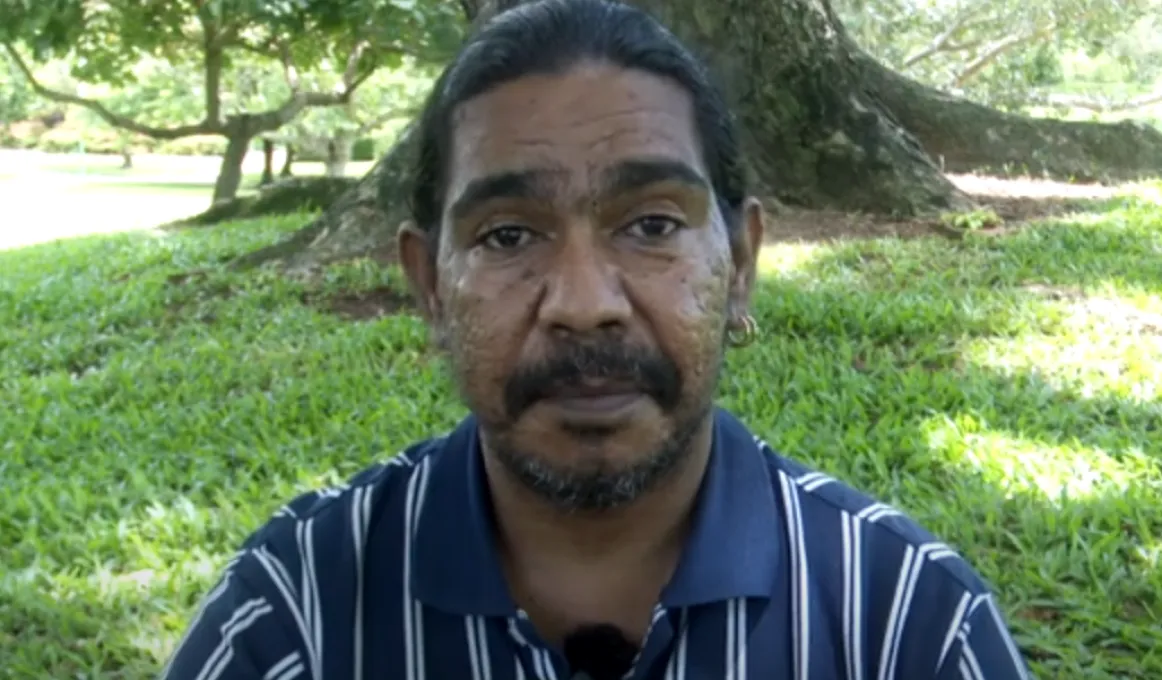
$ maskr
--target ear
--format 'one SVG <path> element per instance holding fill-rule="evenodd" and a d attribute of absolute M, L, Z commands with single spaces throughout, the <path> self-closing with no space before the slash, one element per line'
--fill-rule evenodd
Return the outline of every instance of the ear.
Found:
<path fill-rule="evenodd" d="M 438 281 L 436 245 L 428 234 L 411 221 L 406 221 L 399 228 L 397 234 L 397 251 L 401 267 L 408 282 L 409 288 L 415 299 L 419 312 L 431 329 L 439 345 L 442 334 L 442 308 L 438 295 Z"/>
<path fill-rule="evenodd" d="M 757 275 L 757 261 L 765 232 L 765 212 L 761 202 L 756 197 L 748 197 L 742 207 L 741 222 L 732 237 L 731 249 L 732 255 L 732 277 L 729 294 L 729 311 L 731 318 L 740 318 L 748 312 L 751 297 Z"/>

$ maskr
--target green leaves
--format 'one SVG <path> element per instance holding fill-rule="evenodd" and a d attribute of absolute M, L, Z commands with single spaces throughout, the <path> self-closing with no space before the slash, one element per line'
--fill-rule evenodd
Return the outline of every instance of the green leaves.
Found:
<path fill-rule="evenodd" d="M 22 42 L 39 60 L 67 50 L 70 45 L 77 40 L 85 25 L 85 3 L 81 0 L 0 0 L 0 14 L 4 19 L 0 24 L 0 43 Z"/>
<path fill-rule="evenodd" d="M 350 118 L 356 129 L 367 128 L 367 119 L 349 116 L 351 97 L 378 70 L 442 62 L 458 46 L 464 26 L 457 7 L 443 0 L 53 0 L 35 4 L 27 0 L 0 0 L 12 4 L 11 17 L 0 30 L 0 44 L 18 54 L 31 53 L 42 63 L 54 56 L 68 63 L 72 75 L 88 93 L 69 92 L 39 83 L 36 65 L 23 69 L 35 91 L 51 101 L 82 107 L 91 119 L 98 119 L 124 131 L 167 140 L 204 134 L 226 136 L 246 144 L 255 136 L 271 133 L 311 109 L 345 105 L 338 121 Z M 7 117 L 28 107 L 15 100 L 0 103 Z M 226 182 L 219 198 L 230 198 L 232 183 Z M 380 123 L 390 118 L 391 108 L 376 115 Z M 406 112 L 408 100 L 392 108 Z M 223 177 L 232 170 L 223 165 Z"/>
<path fill-rule="evenodd" d="M 5 16 L 0 41 L 23 47 L 38 62 L 54 57 L 67 57 L 74 77 L 84 83 L 132 87 L 143 64 L 154 58 L 194 70 L 205 80 L 205 69 L 220 61 L 227 71 L 224 79 L 281 78 L 288 68 L 299 75 L 315 71 L 345 74 L 352 80 L 362 79 L 379 68 L 400 66 L 405 56 L 420 64 L 441 62 L 457 47 L 464 23 L 454 4 L 438 0 L 127 0 L 1 0 Z M 259 109 L 276 107 L 280 102 L 261 102 Z M 236 93 L 224 89 L 219 94 L 226 100 Z M 253 90 L 237 93 L 253 99 Z M 189 120 L 190 109 L 186 107 L 183 119 Z M 145 92 L 128 98 L 142 100 Z"/>
<path fill-rule="evenodd" d="M 846 26 L 857 41 L 892 67 L 931 85 L 964 93 L 992 105 L 1015 106 L 1028 102 L 1030 87 L 1056 84 L 1061 78 L 1062 62 L 1073 51 L 1089 50 L 1092 55 L 1116 48 L 1146 56 L 1151 42 L 1127 43 L 1124 35 L 1138 27 L 1146 29 L 1153 17 L 1162 16 L 1162 5 L 1156 0 L 1038 0 L 1016 3 L 982 0 L 949 3 L 926 0 L 836 0 Z"/>

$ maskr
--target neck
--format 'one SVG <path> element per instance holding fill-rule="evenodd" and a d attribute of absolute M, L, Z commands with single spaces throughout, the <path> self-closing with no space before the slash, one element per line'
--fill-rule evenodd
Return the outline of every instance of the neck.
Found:
<path fill-rule="evenodd" d="M 684 543 L 690 517 L 709 458 L 712 435 L 712 417 L 708 417 L 694 438 L 679 467 L 661 484 L 626 506 L 606 511 L 572 512 L 556 507 L 512 477 L 485 447 L 484 466 L 490 489 L 502 551 L 516 562 L 528 565 L 535 563 L 543 566 L 592 564 L 624 559 L 654 559 L 677 551 Z"/>

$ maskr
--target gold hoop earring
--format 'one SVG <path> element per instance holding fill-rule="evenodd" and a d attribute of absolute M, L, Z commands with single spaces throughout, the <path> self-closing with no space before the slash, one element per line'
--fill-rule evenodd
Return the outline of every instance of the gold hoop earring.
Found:
<path fill-rule="evenodd" d="M 736 325 L 727 329 L 727 340 L 730 345 L 735 348 L 743 348 L 752 344 L 757 337 L 758 333 L 758 325 L 756 320 L 751 315 L 747 314 L 741 318 L 737 323 L 741 325 L 741 329 Z"/>

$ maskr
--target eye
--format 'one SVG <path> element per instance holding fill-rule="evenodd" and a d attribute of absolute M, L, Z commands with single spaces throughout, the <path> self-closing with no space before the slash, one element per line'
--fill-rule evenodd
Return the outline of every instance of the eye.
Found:
<path fill-rule="evenodd" d="M 639 218 L 630 223 L 626 228 L 630 234 L 636 237 L 648 240 L 661 239 L 671 235 L 685 225 L 679 220 L 672 217 L 661 215 L 648 215 Z"/>
<path fill-rule="evenodd" d="M 527 228 L 515 225 L 505 225 L 490 230 L 480 238 L 480 243 L 489 249 L 499 250 L 514 249 L 528 244 L 533 236 L 533 232 Z"/>

